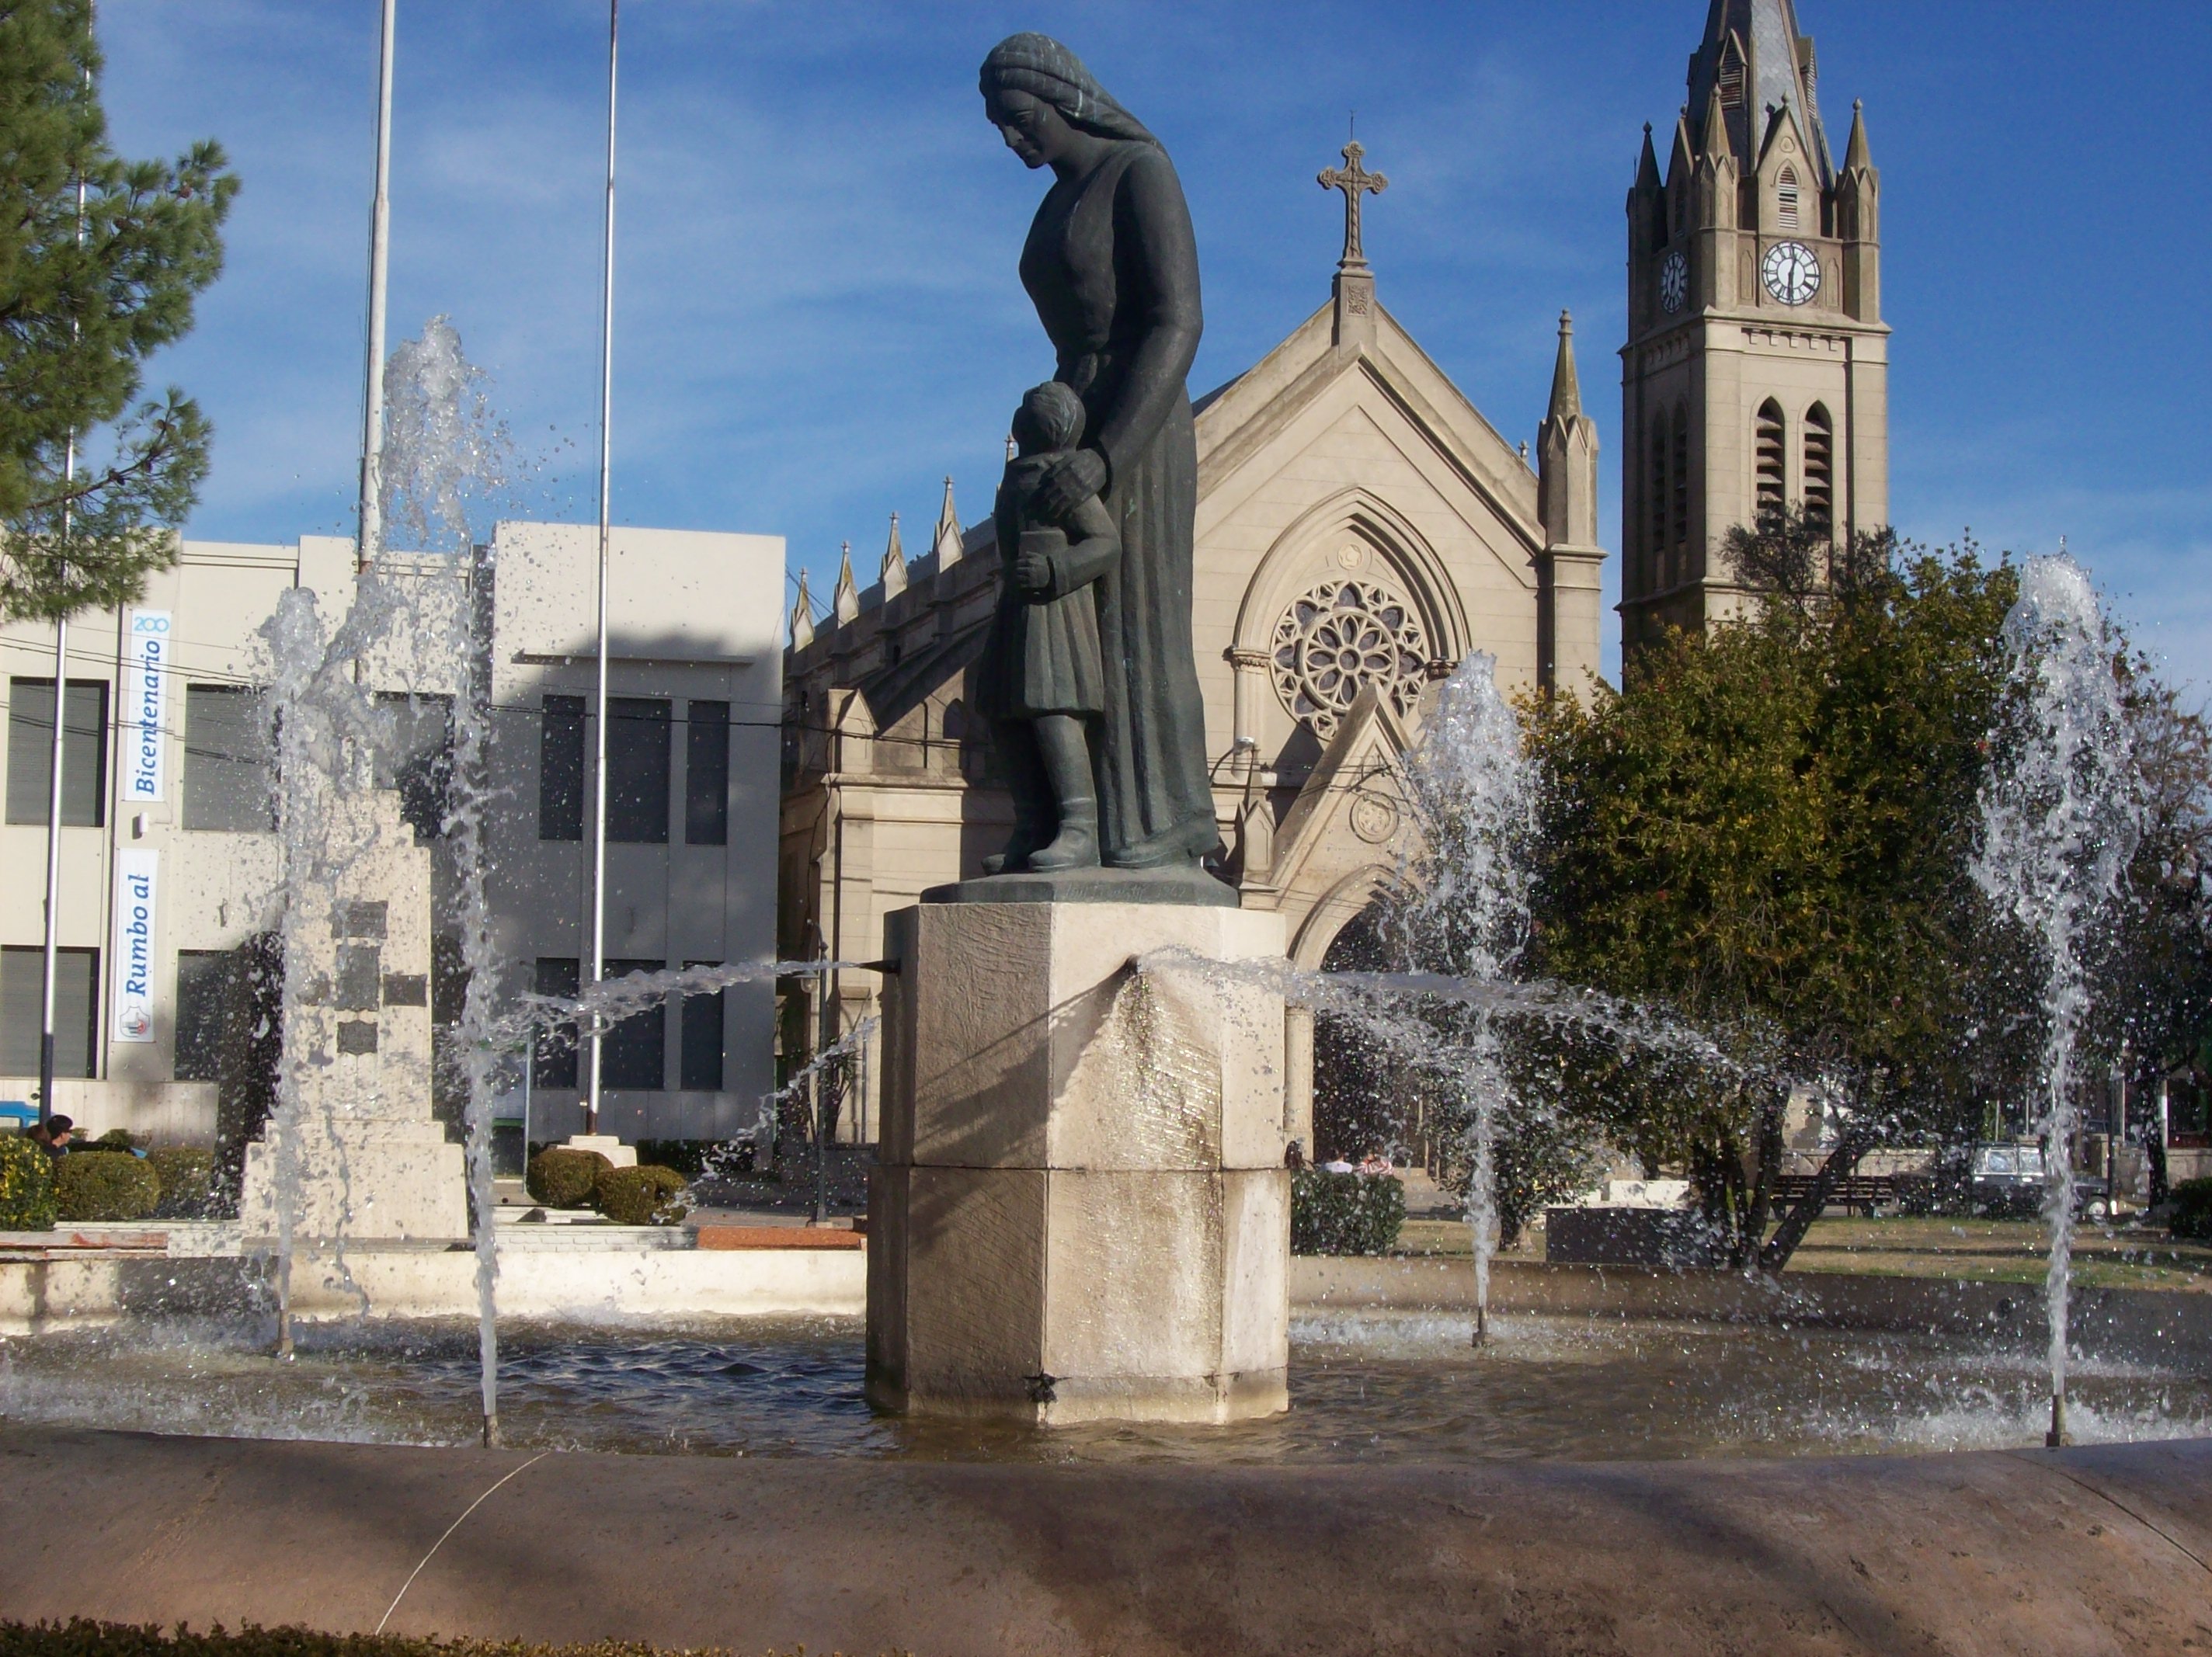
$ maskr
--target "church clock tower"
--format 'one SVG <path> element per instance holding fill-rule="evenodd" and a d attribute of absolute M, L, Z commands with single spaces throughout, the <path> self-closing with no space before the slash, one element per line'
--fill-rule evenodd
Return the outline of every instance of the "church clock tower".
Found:
<path fill-rule="evenodd" d="M 1814 39 L 1800 33 L 1792 0 L 1712 0 L 1704 39 L 1688 66 L 1689 99 L 1673 133 L 1664 180 L 1648 125 L 1636 181 L 1628 197 L 1628 341 L 1623 351 L 1623 640 L 1629 652 L 1669 625 L 1693 628 L 1737 612 L 1745 602 L 1722 544 L 1731 526 L 1754 524 L 1762 511 L 1798 502 L 1839 536 L 1887 523 L 1887 329 L 1880 314 L 1879 180 L 1857 105 L 1841 167 L 1834 165 L 1818 106 Z"/>

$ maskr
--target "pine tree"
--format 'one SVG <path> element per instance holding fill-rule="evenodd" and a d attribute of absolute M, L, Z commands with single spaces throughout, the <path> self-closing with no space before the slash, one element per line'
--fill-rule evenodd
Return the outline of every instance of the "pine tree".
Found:
<path fill-rule="evenodd" d="M 112 151 L 96 84 L 102 63 L 94 33 L 91 0 L 21 0 L 0 7 L 0 620 L 55 617 L 82 608 L 125 604 L 142 592 L 146 575 L 174 561 L 174 527 L 191 510 L 207 471 L 211 428 L 195 402 L 174 387 L 140 403 L 145 360 L 191 329 L 195 300 L 222 270 L 221 227 L 239 185 L 218 143 L 200 142 L 173 162 L 125 161 Z M 73 436 L 78 447 L 74 482 L 65 483 L 64 458 Z"/>

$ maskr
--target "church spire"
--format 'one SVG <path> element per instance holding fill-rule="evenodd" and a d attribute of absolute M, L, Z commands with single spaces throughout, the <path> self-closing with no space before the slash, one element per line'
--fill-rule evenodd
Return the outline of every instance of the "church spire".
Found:
<path fill-rule="evenodd" d="M 1547 422 L 1577 418 L 1583 415 L 1572 341 L 1573 333 L 1571 313 L 1563 309 L 1559 318 L 1558 349 Z"/>
<path fill-rule="evenodd" d="M 789 619 L 791 646 L 794 651 L 805 649 L 814 639 L 813 607 L 805 569 L 802 567 L 799 577 L 797 595 Z"/>
<path fill-rule="evenodd" d="M 1656 193 L 1662 187 L 1661 175 L 1653 142 L 1651 124 L 1646 122 L 1644 128 L 1644 139 L 1634 188 L 1639 194 Z"/>
<path fill-rule="evenodd" d="M 897 513 L 895 510 L 890 514 L 889 538 L 880 567 L 879 576 L 884 598 L 887 601 L 907 589 L 908 574 Z"/>
<path fill-rule="evenodd" d="M 1729 144 L 1741 170 L 1747 173 L 1755 166 L 1768 110 L 1787 104 L 1797 112 L 1823 188 L 1833 182 L 1833 167 L 1816 98 L 1817 69 L 1813 39 L 1800 31 L 1794 0 L 1712 0 L 1704 38 L 1690 63 L 1688 82 L 1691 107 L 1702 108 L 1716 97 L 1723 106 Z M 1704 141 L 1711 149 L 1715 141 L 1709 132 Z"/>
<path fill-rule="evenodd" d="M 860 610 L 859 593 L 852 568 L 849 540 L 842 543 L 840 572 L 833 593 L 832 610 L 837 622 L 842 626 L 856 619 Z"/>
<path fill-rule="evenodd" d="M 963 531 L 954 507 L 953 479 L 949 474 L 945 479 L 944 498 L 933 539 L 937 568 L 941 572 L 959 561 L 963 552 Z"/>
<path fill-rule="evenodd" d="M 1872 167 L 1870 148 L 1867 138 L 1863 101 L 1854 100 L 1853 116 L 1844 165 L 1844 172 L 1850 173 L 1869 171 Z"/>

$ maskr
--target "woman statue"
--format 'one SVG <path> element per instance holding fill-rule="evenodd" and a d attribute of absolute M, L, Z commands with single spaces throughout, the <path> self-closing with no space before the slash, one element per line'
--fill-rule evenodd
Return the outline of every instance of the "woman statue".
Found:
<path fill-rule="evenodd" d="M 1158 140 L 1104 91 L 1071 51 L 1042 34 L 1017 33 L 986 58 L 980 79 L 988 116 L 1030 168 L 1051 167 L 1055 179 L 1035 217 L 1020 260 L 1020 276 L 1058 355 L 1055 379 L 1079 396 L 1085 410 L 1081 443 L 1051 462 L 1035 488 L 1038 511 L 1064 520 L 1094 496 L 1104 501 L 1121 554 L 1094 582 L 1103 711 L 1088 725 L 1097 784 L 1098 854 L 1106 865 L 1130 870 L 1191 868 L 1219 842 L 1206 762 L 1204 718 L 1193 654 L 1191 618 L 1196 475 L 1194 428 L 1185 382 L 1202 329 L 1194 233 L 1177 176 Z M 1036 837 L 1018 834 L 1001 866 L 1024 868 Z"/>

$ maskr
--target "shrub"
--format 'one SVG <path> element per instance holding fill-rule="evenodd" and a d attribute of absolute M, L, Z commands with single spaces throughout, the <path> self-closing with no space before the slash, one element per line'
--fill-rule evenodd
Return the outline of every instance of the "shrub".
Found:
<path fill-rule="evenodd" d="M 0 1135 L 0 1230 L 15 1231 L 50 1230 L 57 1217 L 52 1156 L 36 1142 L 19 1135 Z"/>
<path fill-rule="evenodd" d="M 214 1156 L 211 1150 L 195 1147 L 165 1147 L 149 1150 L 146 1159 L 159 1178 L 161 1194 L 155 1217 L 166 1219 L 209 1218 L 216 1205 Z"/>
<path fill-rule="evenodd" d="M 2171 1192 L 2172 1211 L 2170 1222 L 2171 1235 L 2175 1238 L 2212 1241 L 2212 1177 L 2189 1180 L 2172 1186 Z"/>
<path fill-rule="evenodd" d="M 612 1164 L 599 1152 L 556 1145 L 541 1151 L 527 1163 L 526 1188 L 533 1200 L 554 1208 L 572 1209 L 591 1206 L 596 1179 Z"/>
<path fill-rule="evenodd" d="M 626 1225 L 669 1225 L 679 1223 L 691 1205 L 685 1194 L 686 1181 L 672 1168 L 647 1164 L 627 1168 L 606 1168 L 596 1177 L 592 1205 L 610 1221 Z"/>
<path fill-rule="evenodd" d="M 141 1149 L 132 1135 L 125 1129 L 113 1128 L 105 1132 L 84 1148 L 128 1152 Z"/>
<path fill-rule="evenodd" d="M 161 1195 L 160 1176 L 148 1161 L 123 1151 L 92 1150 L 72 1153 L 58 1159 L 54 1168 L 58 1215 L 62 1219 L 77 1223 L 132 1221 L 148 1217 L 155 1212 Z"/>
<path fill-rule="evenodd" d="M 1385 1253 L 1395 1245 L 1405 1215 L 1404 1184 L 1389 1174 L 1339 1174 L 1309 1168 L 1293 1174 L 1291 1200 L 1291 1247 L 1296 1254 L 1376 1255 Z"/>

